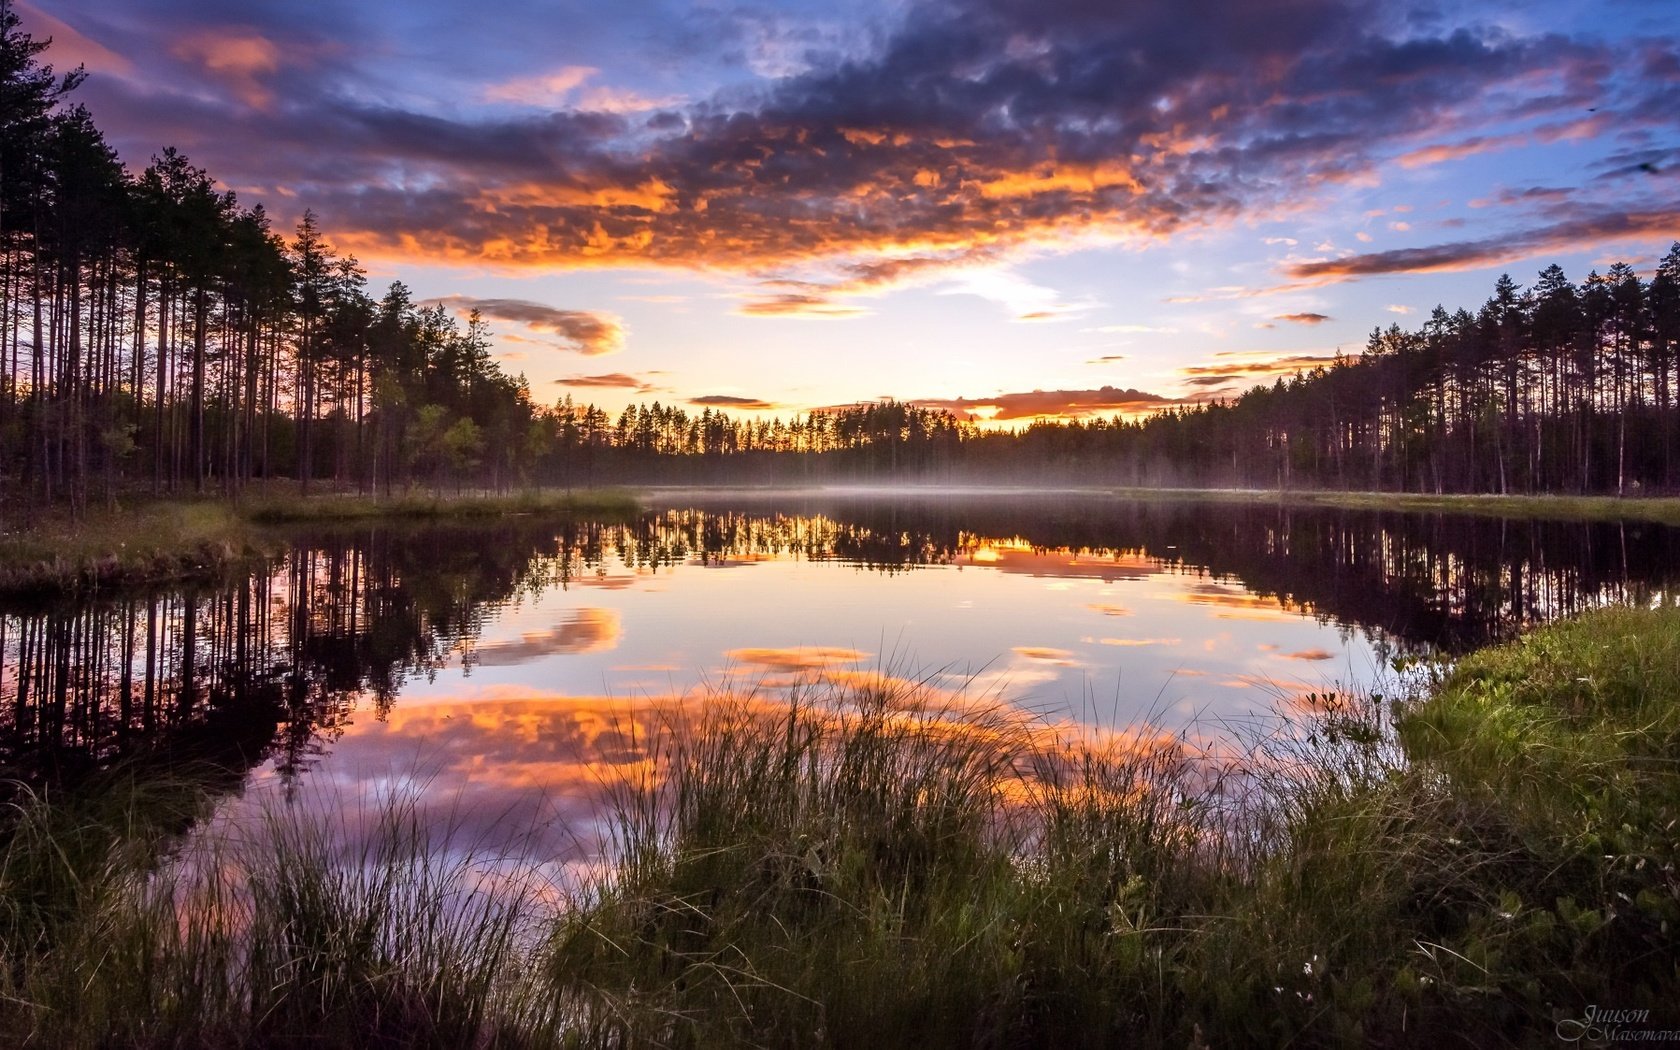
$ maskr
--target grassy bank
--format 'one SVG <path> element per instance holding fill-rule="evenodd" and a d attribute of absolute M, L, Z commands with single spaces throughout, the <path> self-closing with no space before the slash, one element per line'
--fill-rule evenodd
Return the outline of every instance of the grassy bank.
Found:
<path fill-rule="evenodd" d="M 652 1043 L 894 1045 L 1528 1045 L 1593 1004 L 1625 1004 L 1680 1023 L 1680 834 L 1680 610 L 1600 613 L 1467 658 L 1425 699 L 1396 708 L 1380 701 L 1338 702 L 1309 736 L 1266 738 L 1237 760 L 1209 766 L 1169 748 L 1049 751 L 995 726 L 978 735 L 951 734 L 944 719 L 903 719 L 904 697 L 886 697 L 844 722 L 821 716 L 742 728 L 731 724 L 672 751 L 662 804 L 626 808 L 620 848 L 629 861 L 599 900 L 564 919 L 550 971 L 604 1033 L 623 1028 Z"/>
<path fill-rule="evenodd" d="M 636 500 L 625 492 L 602 490 L 577 492 L 539 491 L 507 495 L 360 497 L 346 495 L 298 496 L 267 493 L 237 502 L 218 500 L 142 500 L 119 508 L 95 510 L 77 520 L 56 512 L 0 535 L 0 595 L 49 595 L 73 593 L 93 588 L 201 579 L 249 569 L 284 549 L 293 527 L 371 522 L 434 522 L 487 520 L 514 516 L 624 519 L 638 512 Z"/>
<path fill-rule="evenodd" d="M 1641 521 L 1680 526 L 1680 498 L 1561 495 L 1440 494 L 1306 490 L 1125 488 L 1104 490 L 1127 499 L 1181 502 L 1199 501 L 1427 513 L 1445 513 L 1542 520 L 1587 521 Z"/>
<path fill-rule="evenodd" d="M 1590 1007 L 1648 1011 L 1647 1028 L 1680 1028 L 1680 823 L 1680 609 L 1598 613 L 1466 658 L 1425 696 L 1405 701 L 1331 699 L 1309 732 L 1270 736 L 1216 762 L 1146 733 L 1081 746 L 1003 711 L 951 708 L 917 690 L 856 686 L 794 706 L 713 696 L 696 723 L 649 742 L 655 774 L 623 785 L 613 802 L 616 869 L 569 899 L 477 875 L 471 858 L 432 848 L 401 806 L 384 811 L 359 848 L 340 852 L 326 829 L 281 821 L 217 863 L 150 868 L 156 832 L 105 810 L 36 801 L 17 808 L 0 866 L 0 1044 L 57 1046 L 921 1046 L 1546 1045 Z"/>

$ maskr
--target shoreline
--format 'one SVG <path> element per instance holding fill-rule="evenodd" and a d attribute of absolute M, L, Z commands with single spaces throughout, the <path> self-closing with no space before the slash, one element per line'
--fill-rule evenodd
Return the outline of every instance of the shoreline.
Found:
<path fill-rule="evenodd" d="M 538 516 L 623 520 L 649 508 L 690 501 L 725 500 L 736 502 L 801 500 L 998 498 L 1059 496 L 1081 499 L 1168 503 L 1214 503 L 1406 513 L 1428 513 L 1571 522 L 1633 522 L 1680 526 L 1680 497 L 1391 493 L 1308 490 L 1121 488 L 1098 486 L 966 486 L 964 485 L 643 486 L 570 490 L 541 489 L 509 494 L 365 496 L 332 493 L 309 495 L 264 493 L 238 500 L 146 498 L 73 521 L 55 510 L 23 529 L 0 534 L 0 598 L 63 597 L 114 586 L 145 586 L 209 578 L 262 563 L 284 549 L 287 529 L 355 523 L 475 521 Z"/>
<path fill-rule="evenodd" d="M 1444 494 L 1303 489 L 1171 488 L 1058 485 L 1037 486 L 920 484 L 890 485 L 768 485 L 730 486 L 643 485 L 634 488 L 652 504 L 661 505 L 673 500 L 727 497 L 738 500 L 913 498 L 965 498 L 1029 497 L 1052 495 L 1152 502 L 1203 502 L 1358 510 L 1460 514 L 1536 520 L 1583 521 L 1633 521 L 1680 525 L 1680 497 L 1470 493 Z"/>
<path fill-rule="evenodd" d="M 626 519 L 641 511 L 641 503 L 622 489 L 592 489 L 450 496 L 411 494 L 391 498 L 334 494 L 274 496 L 269 494 L 238 501 L 217 498 L 144 500 L 94 512 L 75 522 L 56 512 L 20 530 L 0 534 L 0 598 L 13 599 L 74 597 L 104 588 L 151 586 L 217 577 L 258 566 L 282 552 L 291 536 L 303 528 L 363 523 L 482 521 L 524 517 Z"/>

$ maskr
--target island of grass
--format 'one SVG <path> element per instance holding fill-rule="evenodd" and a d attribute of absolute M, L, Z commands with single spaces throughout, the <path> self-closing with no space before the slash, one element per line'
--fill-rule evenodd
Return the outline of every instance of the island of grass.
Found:
<path fill-rule="evenodd" d="M 1243 754 L 1210 779 L 1205 763 L 1148 733 L 1100 750 L 1049 737 L 1004 711 L 957 710 L 899 690 L 863 685 L 792 708 L 714 696 L 689 730 L 642 743 L 656 775 L 627 781 L 612 807 L 615 867 L 582 890 L 493 878 L 434 841 L 401 803 L 357 853 L 335 853 L 328 833 L 279 812 L 268 831 L 208 864 L 158 863 L 158 849 L 209 804 L 182 785 L 24 796 L 7 812 L 0 867 L 0 1042 L 44 1046 L 1010 1046 L 1509 1046 L 1656 1038 L 1680 1025 L 1680 608 L 1601 610 L 1472 655 L 1410 699 L 1318 697 L 1319 715 Z"/>
<path fill-rule="evenodd" d="M 339 494 L 303 495 L 264 493 L 235 500 L 217 499 L 186 500 L 146 499 L 95 509 L 76 517 L 60 511 L 45 512 L 0 534 L 0 595 L 65 595 L 100 587 L 149 585 L 183 580 L 212 579 L 257 567 L 281 551 L 298 530 L 366 522 L 470 522 L 522 517 L 561 521 L 585 519 L 623 522 L 641 511 L 635 498 L 626 491 L 604 490 L 534 490 L 503 494 L 407 494 L 385 497 Z"/>

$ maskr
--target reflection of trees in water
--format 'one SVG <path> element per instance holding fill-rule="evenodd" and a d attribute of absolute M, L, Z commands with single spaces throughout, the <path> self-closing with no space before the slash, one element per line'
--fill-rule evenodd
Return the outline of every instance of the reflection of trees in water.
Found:
<path fill-rule="evenodd" d="M 772 512 L 690 509 L 649 514 L 631 523 L 344 531 L 302 541 L 273 569 L 222 587 L 120 594 L 81 604 L 15 609 L 0 616 L 0 775 L 67 778 L 118 761 L 172 764 L 195 757 L 238 771 L 271 756 L 282 771 L 295 771 L 339 732 L 359 705 L 383 715 L 409 677 L 435 673 L 455 651 L 468 649 L 494 608 L 545 587 L 624 582 L 627 575 L 789 557 L 834 561 L 887 573 L 956 562 L 980 546 L 1003 541 L 1084 562 L 1120 559 L 1233 584 L 1328 622 L 1379 632 L 1400 645 L 1458 651 L 1511 635 L 1526 625 L 1608 601 L 1646 601 L 1668 585 L 1680 557 L 1680 532 L 1658 526 L 1531 522 L 1247 506 L 966 498 L 881 501 L 829 499 Z"/>
<path fill-rule="evenodd" d="M 201 760 L 207 765 L 240 771 L 270 756 L 284 772 L 294 770 L 335 735 L 364 700 L 383 714 L 408 676 L 435 672 L 460 640 L 479 631 L 487 608 L 536 581 L 537 554 L 555 545 L 552 532 L 525 528 L 384 531 L 328 536 L 300 543 L 272 569 L 221 587 L 127 593 L 82 603 L 16 608 L 0 613 L 0 776 L 60 780 L 118 762 L 142 765 Z"/>
<path fill-rule="evenodd" d="M 1556 522 L 1208 503 L 1145 503 L 1039 496 L 1022 498 L 816 499 L 804 501 L 795 513 L 671 511 L 627 527 L 620 546 L 626 565 L 659 566 L 692 557 L 709 562 L 770 555 L 837 560 L 884 572 L 952 562 L 982 545 L 1008 539 L 1040 553 L 1060 552 L 1086 559 L 1133 557 L 1151 560 L 1164 571 L 1195 572 L 1239 582 L 1248 590 L 1329 622 L 1381 632 L 1404 646 L 1456 653 L 1512 636 L 1526 626 L 1609 602 L 1645 602 L 1669 587 L 1680 564 L 1680 531 L 1652 524 Z"/>

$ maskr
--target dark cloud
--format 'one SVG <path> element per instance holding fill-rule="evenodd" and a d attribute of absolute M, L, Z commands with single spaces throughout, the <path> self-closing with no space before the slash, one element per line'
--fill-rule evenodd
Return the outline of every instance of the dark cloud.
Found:
<path fill-rule="evenodd" d="M 1625 239 L 1665 239 L 1680 236 L 1680 208 L 1640 212 L 1610 211 L 1592 214 L 1491 238 L 1354 255 L 1336 259 L 1296 264 L 1288 272 L 1294 278 L 1313 281 L 1342 279 L 1387 274 L 1453 271 L 1500 266 L 1533 255 L 1564 251 L 1573 251 Z"/>
<path fill-rule="evenodd" d="M 457 295 L 429 301 L 451 307 L 463 315 L 476 309 L 486 319 L 508 321 L 522 325 L 531 330 L 555 336 L 562 340 L 561 347 L 588 356 L 608 354 L 621 349 L 624 341 L 624 330 L 619 320 L 605 313 L 559 309 L 527 300 L 500 298 L 477 298 Z"/>
<path fill-rule="evenodd" d="M 81 0 L 83 30 L 139 68 L 88 88 L 99 120 L 114 127 L 130 161 L 172 141 L 237 189 L 311 203 L 344 249 L 508 266 L 699 265 L 771 273 L 823 268 L 819 286 L 744 304 L 744 314 L 838 316 L 851 308 L 824 296 L 904 281 L 916 273 L 1081 231 L 1146 238 L 1297 202 L 1321 183 L 1362 176 L 1422 142 L 1495 149 L 1506 119 L 1578 118 L 1590 104 L 1623 129 L 1672 123 L 1672 47 L 1652 43 L 1629 66 L 1604 46 L 1565 38 L 1399 24 L 1363 0 L 1158 0 L 1121 4 L 969 0 L 914 4 L 890 32 L 827 33 L 794 23 L 720 18 L 683 21 L 689 54 L 716 54 L 722 32 L 739 41 L 740 62 L 784 75 L 649 115 L 578 109 L 485 112 L 420 103 L 382 83 L 367 58 L 385 30 L 371 14 L 268 3 L 241 13 L 237 26 L 202 0 L 154 0 L 131 6 Z M 522 54 L 538 50 L 554 20 L 526 12 L 533 29 L 503 35 Z M 502 11 L 483 28 L 457 15 L 436 15 L 472 42 L 507 28 Z M 192 34 L 239 43 L 236 54 L 181 43 Z M 489 63 L 488 51 L 460 56 L 469 69 Z M 1439 269 L 1451 259 L 1412 248 Z M 655 34 L 669 50 L 676 30 Z M 579 32 L 602 32 L 591 15 Z"/>
<path fill-rule="evenodd" d="M 841 319 L 864 315 L 867 311 L 861 308 L 838 303 L 825 294 L 784 293 L 778 295 L 755 298 L 738 307 L 736 312 L 742 315 L 760 317 L 795 317 L 825 319 Z"/>
<path fill-rule="evenodd" d="M 755 398 L 729 395 L 706 395 L 689 399 L 691 405 L 742 409 L 765 410 L 781 407 L 774 403 Z"/>
<path fill-rule="evenodd" d="M 1106 355 L 1085 361 L 1088 364 L 1106 364 L 1118 362 L 1127 359 L 1125 355 Z"/>
<path fill-rule="evenodd" d="M 555 380 L 555 384 L 578 388 L 623 388 L 646 392 L 656 388 L 645 380 L 636 376 L 624 373 L 609 373 L 598 375 L 574 375 Z"/>
<path fill-rule="evenodd" d="M 1322 313 L 1312 312 L 1300 312 L 1280 315 L 1274 319 L 1308 325 L 1318 325 L 1331 320 L 1330 316 Z"/>
<path fill-rule="evenodd" d="M 1204 386 L 1241 380 L 1293 375 L 1297 373 L 1331 365 L 1338 359 L 1335 355 L 1285 354 L 1274 357 L 1263 357 L 1252 360 L 1221 361 L 1216 364 L 1188 366 L 1181 369 L 1181 374 L 1187 377 L 1186 382 Z M 1220 353 L 1215 357 L 1248 357 L 1246 353 Z"/>
<path fill-rule="evenodd" d="M 1214 373 L 1185 378 L 1183 382 L 1187 385 L 1205 388 L 1222 387 L 1252 377 L 1239 373 Z"/>
<path fill-rule="evenodd" d="M 985 415 L 982 410 L 994 410 L 988 417 L 995 421 L 1008 421 L 1046 416 L 1079 416 L 1103 413 L 1143 412 L 1168 407 L 1175 403 L 1172 399 L 1145 391 L 1104 386 L 1096 389 L 1036 391 L 1004 394 L 984 398 L 918 399 L 914 403 L 923 407 L 945 409 L 965 418 L 980 418 Z"/>

